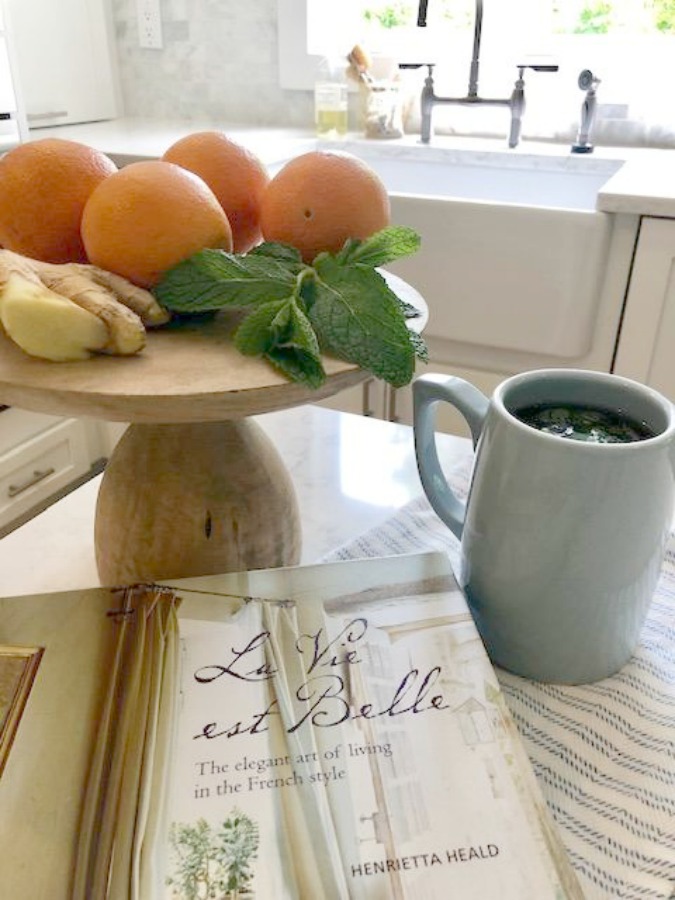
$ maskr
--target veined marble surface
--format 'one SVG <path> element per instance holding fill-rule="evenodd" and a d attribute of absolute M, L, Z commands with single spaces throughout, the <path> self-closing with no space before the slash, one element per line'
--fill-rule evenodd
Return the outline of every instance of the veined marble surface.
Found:
<path fill-rule="evenodd" d="M 675 217 L 675 150 L 658 151 L 641 163 L 638 158 L 628 159 L 622 167 L 604 186 L 598 194 L 597 209 L 607 212 L 635 214 L 671 218 Z"/>
<path fill-rule="evenodd" d="M 525 141 L 510 151 L 501 140 L 435 136 L 428 146 L 420 145 L 419 135 L 407 135 L 400 139 L 389 141 L 366 140 L 358 134 L 348 135 L 347 140 L 339 143 L 318 141 L 312 130 L 299 128 L 267 127 L 213 119 L 203 120 L 155 120 L 128 117 L 110 121 L 32 130 L 31 139 L 54 136 L 80 141 L 108 153 L 120 164 L 139 158 L 158 158 L 173 143 L 181 137 L 199 130 L 221 130 L 253 151 L 269 166 L 316 147 L 341 147 L 346 150 L 367 146 L 369 151 L 384 154 L 400 160 L 411 159 L 455 164 L 460 161 L 478 165 L 497 165 L 506 169 L 558 169 L 563 172 L 578 171 L 607 172 L 608 180 L 598 193 L 597 210 L 609 212 L 675 217 L 675 151 L 646 148 L 596 146 L 592 154 L 583 155 L 571 154 L 568 144 Z M 623 162 L 618 172 L 611 174 L 611 162 Z"/>
<path fill-rule="evenodd" d="M 297 492 L 303 536 L 302 563 L 313 562 L 367 530 L 387 520 L 399 508 L 422 493 L 415 460 L 412 428 L 407 426 L 308 405 L 256 417 L 275 444 L 290 473 Z M 0 541 L 0 593 L 4 596 L 79 589 L 99 585 L 94 549 L 94 523 L 96 499 L 101 476 L 97 476 Z M 449 474 L 471 456 L 471 443 L 467 439 L 438 434 L 439 458 Z"/>
<path fill-rule="evenodd" d="M 266 165 L 300 153 L 315 146 L 317 140 L 313 131 L 299 128 L 261 127 L 224 120 L 205 119 L 195 120 L 162 119 L 150 120 L 142 118 L 127 117 L 108 121 L 33 129 L 30 133 L 31 141 L 47 137 L 57 137 L 84 143 L 109 155 L 121 164 L 137 159 L 159 158 L 174 143 L 181 138 L 200 131 L 216 130 L 223 132 L 258 155 Z"/>

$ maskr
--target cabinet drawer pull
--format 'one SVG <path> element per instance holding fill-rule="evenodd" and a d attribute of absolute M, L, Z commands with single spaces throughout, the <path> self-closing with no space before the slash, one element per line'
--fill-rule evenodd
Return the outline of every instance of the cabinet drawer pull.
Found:
<path fill-rule="evenodd" d="M 33 475 L 23 483 L 18 485 L 10 485 L 7 492 L 9 497 L 13 498 L 46 478 L 54 473 L 56 471 L 52 466 L 51 468 L 40 470 L 34 470 Z"/>
<path fill-rule="evenodd" d="M 67 110 L 62 111 L 58 110 L 54 111 L 49 111 L 38 113 L 27 113 L 26 119 L 30 122 L 35 122 L 48 119 L 65 117 L 69 114 Z"/>

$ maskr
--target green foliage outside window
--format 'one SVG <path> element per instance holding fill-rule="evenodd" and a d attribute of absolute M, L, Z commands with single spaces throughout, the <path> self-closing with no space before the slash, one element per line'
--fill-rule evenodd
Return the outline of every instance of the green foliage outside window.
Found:
<path fill-rule="evenodd" d="M 615 4 L 607 0 L 595 0 L 584 4 L 578 13 L 577 21 L 572 30 L 575 34 L 604 34 L 626 29 L 626 25 L 621 16 L 623 4 Z M 642 13 L 642 32 L 675 33 L 675 0 L 637 0 L 631 11 L 635 14 Z M 562 11 L 565 2 L 559 1 L 557 10 Z"/>
<path fill-rule="evenodd" d="M 398 3 L 372 8 L 368 8 L 364 10 L 363 15 L 364 20 L 370 24 L 377 24 L 381 27 L 387 29 L 414 24 L 413 13 L 412 7 L 408 4 L 404 3 Z"/>
<path fill-rule="evenodd" d="M 581 34 L 605 34 L 611 30 L 613 23 L 613 8 L 611 3 L 601 1 L 592 5 L 588 5 L 583 8 L 579 15 L 578 23 L 574 28 L 574 33 Z"/>
<path fill-rule="evenodd" d="M 657 30 L 663 33 L 667 33 L 671 34 L 675 33 L 675 0 L 656 0 L 653 4 L 654 14 L 654 23 Z"/>
<path fill-rule="evenodd" d="M 397 2 L 365 7 L 362 14 L 364 21 L 371 25 L 378 25 L 382 28 L 389 29 L 416 25 L 419 4 L 415 2 L 407 2 L 401 0 Z M 429 0 L 427 20 L 429 26 L 433 27 L 434 21 L 450 22 L 455 27 L 462 28 L 473 27 L 474 0 Z"/>
<path fill-rule="evenodd" d="M 589 0 L 583 4 L 573 4 L 579 7 L 572 21 L 555 30 L 577 34 L 607 34 L 623 28 L 620 12 L 625 3 L 617 6 L 609 0 Z M 419 3 L 400 1 L 364 6 L 363 17 L 367 23 L 386 29 L 415 25 Z M 474 8 L 474 0 L 430 0 L 428 10 L 428 22 L 431 27 L 435 18 L 460 28 L 472 27 Z M 675 0 L 635 0 L 635 9 L 644 11 L 645 30 L 667 34 L 675 34 Z M 564 13 L 570 10 L 570 0 L 551 0 L 554 19 L 562 21 Z"/>

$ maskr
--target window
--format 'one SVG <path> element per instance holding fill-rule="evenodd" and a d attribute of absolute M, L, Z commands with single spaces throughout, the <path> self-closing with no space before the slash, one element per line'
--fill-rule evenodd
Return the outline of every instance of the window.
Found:
<path fill-rule="evenodd" d="M 675 0 L 484 0 L 479 88 L 482 96 L 508 97 L 516 76 L 516 65 L 534 57 L 548 57 L 560 65 L 559 73 L 526 73 L 528 107 L 523 135 L 551 139 L 566 139 L 577 120 L 584 95 L 576 83 L 581 70 L 589 69 L 599 78 L 597 127 L 606 143 L 675 146 L 675 115 L 671 115 L 670 85 L 675 81 Z M 426 29 L 416 27 L 418 3 L 407 0 L 343 0 L 329 7 L 324 0 L 279 0 L 280 33 L 293 34 L 295 62 L 293 77 L 284 72 L 284 49 L 282 40 L 282 85 L 288 87 L 311 89 L 316 65 L 322 56 L 343 56 L 357 41 L 373 52 L 392 55 L 399 62 L 436 62 L 437 92 L 458 97 L 466 92 L 473 37 L 475 0 L 428 0 Z M 433 119 L 453 120 L 452 130 L 502 133 L 504 111 L 452 108 L 436 108 Z"/>

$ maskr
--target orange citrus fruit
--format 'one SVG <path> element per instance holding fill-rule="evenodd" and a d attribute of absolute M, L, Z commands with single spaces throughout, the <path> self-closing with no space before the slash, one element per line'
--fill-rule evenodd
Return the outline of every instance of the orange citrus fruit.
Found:
<path fill-rule="evenodd" d="M 220 131 L 204 131 L 191 134 L 177 141 L 163 155 L 164 160 L 177 164 L 200 176 L 210 187 L 220 202 L 229 220 L 232 230 L 234 252 L 245 253 L 261 241 L 260 218 L 260 205 L 263 193 L 270 179 L 267 170 L 258 157 Z"/>
<path fill-rule="evenodd" d="M 348 238 L 363 239 L 390 224 L 390 205 L 387 190 L 378 175 L 365 162 L 350 154 L 338 151 L 312 151 L 294 158 L 283 166 L 270 182 L 263 197 L 261 212 L 262 231 L 266 240 L 291 244 L 299 250 L 305 262 L 310 263 L 320 251 L 337 252 Z"/>
<path fill-rule="evenodd" d="M 84 262 L 86 258 L 80 234 L 81 217 L 86 201 L 96 186 L 117 171 L 117 167 L 105 154 L 77 142 L 56 138 L 46 138 L 21 144 L 11 150 L 0 159 L 0 246 L 29 257 L 53 263 Z"/>
<path fill-rule="evenodd" d="M 94 190 L 86 203 L 82 219 L 82 237 L 90 263 L 123 276 L 137 285 L 148 288 L 154 286 L 166 271 L 205 247 L 232 250 L 232 235 L 227 217 L 214 194 L 201 178 L 179 166 L 162 160 L 149 160 L 130 164 L 109 177 Z"/>

